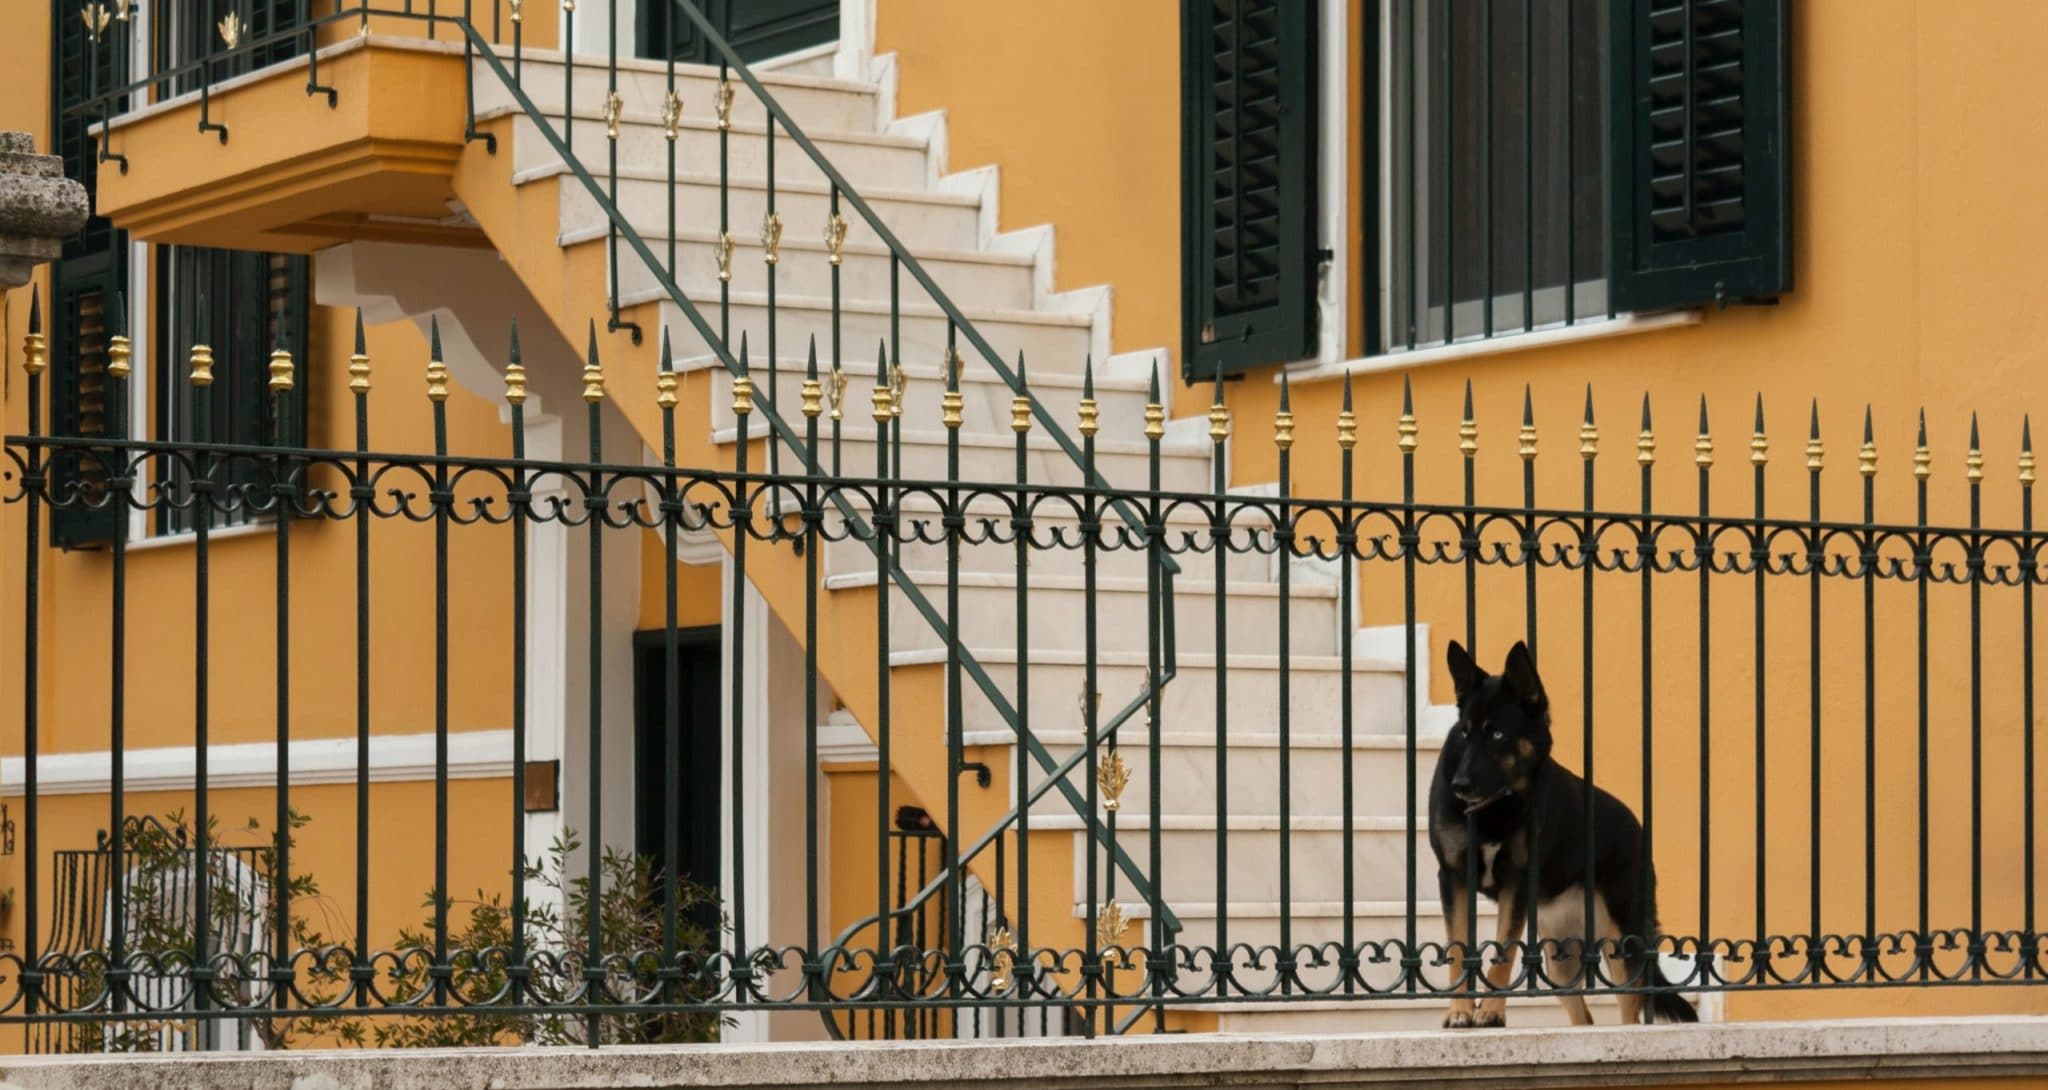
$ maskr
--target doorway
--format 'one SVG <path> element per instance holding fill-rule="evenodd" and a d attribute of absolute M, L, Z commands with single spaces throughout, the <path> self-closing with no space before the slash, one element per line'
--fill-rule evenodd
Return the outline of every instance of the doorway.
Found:
<path fill-rule="evenodd" d="M 665 639 L 661 629 L 634 633 L 634 719 L 635 851 L 658 862 L 665 857 L 669 797 L 675 796 L 677 870 L 684 879 L 721 894 L 721 745 L 720 630 L 715 626 L 677 629 L 677 718 L 675 736 L 680 743 L 671 769 L 666 712 Z M 692 914 L 699 925 L 715 933 L 722 895 L 713 902 L 697 906 Z"/>

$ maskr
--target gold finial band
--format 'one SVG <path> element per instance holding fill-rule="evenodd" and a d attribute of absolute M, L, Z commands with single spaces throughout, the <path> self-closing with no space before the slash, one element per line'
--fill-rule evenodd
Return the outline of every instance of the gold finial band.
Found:
<path fill-rule="evenodd" d="M 1873 441 L 1866 441 L 1860 446 L 1858 458 L 1860 474 L 1865 477 L 1872 477 L 1876 475 L 1878 464 L 1878 455 L 1876 446 Z"/>
<path fill-rule="evenodd" d="M 1637 460 L 1640 465 L 1647 466 L 1654 464 L 1656 453 L 1656 441 L 1651 429 L 1645 428 L 1639 434 L 1637 441 Z"/>
<path fill-rule="evenodd" d="M 353 394 L 366 395 L 371 389 L 371 374 L 370 357 L 365 354 L 358 353 L 350 357 L 348 369 L 349 380 L 348 387 Z M 508 396 L 511 373 L 512 369 L 508 369 Z"/>
<path fill-rule="evenodd" d="M 45 335 L 40 333 L 30 333 L 25 335 L 23 342 L 24 358 L 24 371 L 31 376 L 39 375 L 46 368 L 48 360 L 47 351 L 47 341 Z"/>
<path fill-rule="evenodd" d="M 437 402 L 445 401 L 449 394 L 448 381 L 448 372 L 444 361 L 436 358 L 430 360 L 426 372 L 427 394 L 430 399 Z"/>
<path fill-rule="evenodd" d="M 959 429 L 964 424 L 964 396 L 956 389 L 947 389 L 942 398 L 942 419 L 945 426 L 950 429 Z"/>
<path fill-rule="evenodd" d="M 823 389 L 822 383 L 817 379 L 806 379 L 802 388 L 802 403 L 801 410 L 804 416 L 814 418 L 822 413 Z"/>
<path fill-rule="evenodd" d="M 1478 430 L 1476 421 L 1469 417 L 1461 420 L 1458 431 L 1460 439 L 1459 448 L 1461 452 L 1465 457 L 1469 458 L 1475 455 L 1478 449 Z"/>
<path fill-rule="evenodd" d="M 1965 461 L 1967 479 L 1974 484 L 1981 481 L 1983 477 L 1984 456 L 1979 448 L 1972 446 L 1967 452 Z"/>
<path fill-rule="evenodd" d="M 601 367 L 593 363 L 585 366 L 582 370 L 581 378 L 583 385 L 582 397 L 588 403 L 594 404 L 603 400 L 606 392 L 603 372 Z"/>
<path fill-rule="evenodd" d="M 2036 460 L 2032 449 L 2023 450 L 2018 460 L 2018 478 L 2023 487 L 2031 488 L 2036 480 Z"/>
<path fill-rule="evenodd" d="M 1031 402 L 1028 397 L 1020 395 L 1013 398 L 1011 411 L 1012 415 L 1011 425 L 1013 432 L 1021 435 L 1029 431 L 1032 426 L 1032 409 Z"/>
<path fill-rule="evenodd" d="M 280 348 L 271 354 L 268 367 L 269 377 L 268 387 L 274 393 L 286 392 L 292 389 L 294 382 L 294 365 L 292 355 L 287 351 Z"/>
<path fill-rule="evenodd" d="M 872 390 L 871 398 L 873 419 L 879 424 L 886 424 L 894 414 L 892 405 L 893 399 L 891 383 L 878 381 Z"/>
<path fill-rule="evenodd" d="M 1209 435 L 1213 443 L 1223 443 L 1229 438 L 1231 418 L 1228 408 L 1220 401 L 1213 404 L 1208 411 Z"/>
<path fill-rule="evenodd" d="M 1761 466 L 1767 463 L 1769 451 L 1769 440 L 1762 431 L 1753 432 L 1750 442 L 1751 455 L 1750 460 L 1753 465 Z"/>
<path fill-rule="evenodd" d="M 1809 471 L 1818 472 L 1824 467 L 1824 447 L 1821 440 L 1816 436 L 1810 438 L 1805 448 L 1806 467 Z"/>
<path fill-rule="evenodd" d="M 527 399 L 526 375 L 522 365 L 512 364 L 506 368 L 505 379 L 505 400 L 512 405 L 523 405 Z"/>
<path fill-rule="evenodd" d="M 1913 457 L 1913 474 L 1917 480 L 1926 481 L 1931 475 L 1931 468 L 1932 460 L 1931 451 L 1925 444 L 1916 446 Z"/>
<path fill-rule="evenodd" d="M 1276 413 L 1274 441 L 1276 447 L 1283 451 L 1290 449 L 1294 441 L 1295 418 L 1290 410 L 1281 410 Z"/>
<path fill-rule="evenodd" d="M 132 346 L 130 339 L 124 335 L 116 335 L 109 338 L 107 353 L 108 357 L 107 372 L 110 377 L 118 379 L 127 379 L 131 373 Z"/>
<path fill-rule="evenodd" d="M 744 418 L 753 412 L 753 396 L 754 390 L 752 378 L 742 375 L 733 380 L 733 412 L 738 416 Z"/>
<path fill-rule="evenodd" d="M 656 374 L 657 400 L 658 407 L 665 410 L 672 409 L 678 404 L 678 375 L 673 371 L 661 371 Z"/>
<path fill-rule="evenodd" d="M 1589 421 L 1582 424 L 1579 431 L 1579 452 L 1584 459 L 1590 460 L 1596 457 L 1598 452 L 1599 434 L 1597 426 Z"/>
<path fill-rule="evenodd" d="M 201 344 L 191 347 L 189 359 L 189 380 L 194 387 L 206 387 L 211 385 L 214 377 L 212 370 L 214 360 L 211 346 Z"/>
<path fill-rule="evenodd" d="M 1163 405 L 1156 402 L 1151 402 L 1146 405 L 1144 412 L 1145 425 L 1144 433 L 1148 440 L 1156 441 L 1163 438 L 1165 415 Z"/>
<path fill-rule="evenodd" d="M 1703 468 L 1712 466 L 1714 459 L 1714 444 L 1710 435 L 1704 432 L 1697 434 L 1694 446 L 1696 465 Z"/>
<path fill-rule="evenodd" d="M 1405 412 L 1397 420 L 1397 447 L 1405 454 L 1411 454 L 1418 448 L 1418 424 L 1413 414 Z"/>
<path fill-rule="evenodd" d="M 1079 420 L 1078 429 L 1084 437 L 1091 438 L 1097 434 L 1099 427 L 1099 408 L 1094 398 L 1082 398 L 1078 404 L 1077 415 Z"/>
<path fill-rule="evenodd" d="M 1341 449 L 1348 451 L 1355 447 L 1357 436 L 1357 421 L 1355 413 L 1347 409 L 1340 412 L 1337 419 L 1337 440 Z"/>

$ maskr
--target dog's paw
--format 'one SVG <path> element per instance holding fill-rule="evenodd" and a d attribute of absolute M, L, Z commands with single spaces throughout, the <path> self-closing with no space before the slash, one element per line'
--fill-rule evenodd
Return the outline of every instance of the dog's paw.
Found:
<path fill-rule="evenodd" d="M 1504 1028 L 1508 1022 L 1504 1005 L 1482 1004 L 1474 1014 L 1471 1021 L 1471 1025 L 1478 1028 Z"/>
<path fill-rule="evenodd" d="M 1446 1014 L 1443 1024 L 1444 1029 L 1465 1029 L 1474 1027 L 1473 1011 L 1468 1007 L 1454 1007 Z"/>

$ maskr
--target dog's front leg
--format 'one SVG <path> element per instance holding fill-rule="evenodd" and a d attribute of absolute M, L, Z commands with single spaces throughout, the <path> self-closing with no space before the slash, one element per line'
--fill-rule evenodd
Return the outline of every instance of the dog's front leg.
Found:
<path fill-rule="evenodd" d="M 1440 896 L 1446 927 L 1444 949 L 1453 981 L 1453 997 L 1443 1023 L 1446 1029 L 1462 1029 L 1474 1026 L 1474 1004 L 1471 993 L 1476 981 L 1464 970 L 1464 964 L 1469 955 L 1465 942 L 1468 932 L 1468 892 L 1459 875 L 1447 868 L 1439 867 Z"/>
<path fill-rule="evenodd" d="M 1506 1025 L 1506 996 L 1500 992 L 1512 981 L 1515 964 L 1510 945 L 1522 932 L 1522 920 L 1516 890 L 1511 886 L 1503 889 L 1499 895 L 1496 937 L 1495 960 L 1486 967 L 1485 975 L 1492 992 L 1481 1001 L 1473 1017 L 1473 1025 L 1480 1027 L 1501 1027 Z"/>

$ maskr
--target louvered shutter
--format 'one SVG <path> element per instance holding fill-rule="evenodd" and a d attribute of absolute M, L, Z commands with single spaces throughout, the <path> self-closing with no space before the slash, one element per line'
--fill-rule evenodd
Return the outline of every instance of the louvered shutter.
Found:
<path fill-rule="evenodd" d="M 1785 0 L 1615 0 L 1614 288 L 1617 307 L 1631 311 L 1775 297 L 1791 288 Z"/>
<path fill-rule="evenodd" d="M 1183 7 L 1184 225 L 1183 375 L 1191 381 L 1312 355 L 1315 336 L 1315 4 L 1307 0 L 1187 0 Z"/>
<path fill-rule="evenodd" d="M 749 63 L 836 41 L 839 36 L 839 0 L 697 0 L 700 9 L 745 62 Z M 678 61 L 716 64 L 720 59 L 687 16 L 675 9 L 675 0 L 643 0 L 640 7 L 640 51 L 643 56 L 661 58 L 663 41 Z"/>
<path fill-rule="evenodd" d="M 94 259 L 69 261 L 60 265 L 53 286 L 51 434 L 61 437 L 99 439 L 114 438 L 107 351 L 112 331 L 110 314 L 120 282 L 120 263 L 109 254 Z M 63 549 L 101 546 L 123 530 L 124 503 L 108 497 L 108 481 L 116 473 L 118 455 L 96 451 L 60 450 L 52 459 L 53 494 L 65 503 L 52 509 L 52 542 Z"/>

